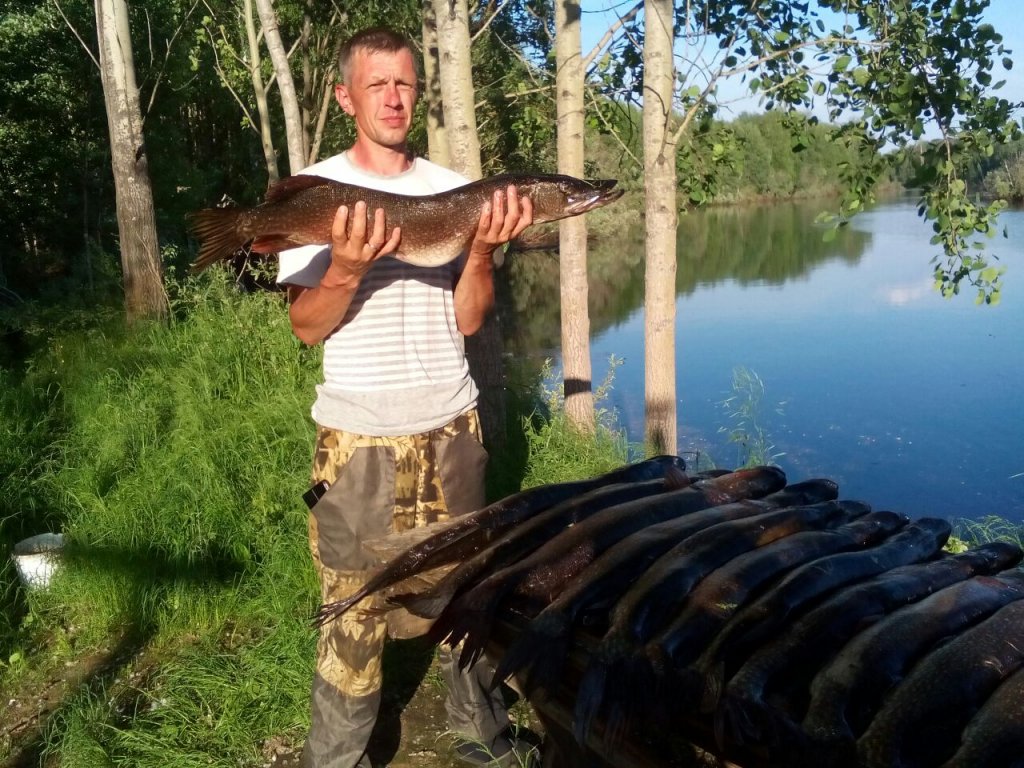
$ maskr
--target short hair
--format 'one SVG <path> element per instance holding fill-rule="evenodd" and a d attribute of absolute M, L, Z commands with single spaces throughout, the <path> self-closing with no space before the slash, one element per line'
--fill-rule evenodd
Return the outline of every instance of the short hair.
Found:
<path fill-rule="evenodd" d="M 408 49 L 415 59 L 415 51 L 410 40 L 403 34 L 387 27 L 380 26 L 368 28 L 356 33 L 342 45 L 339 55 L 339 69 L 342 82 L 348 85 L 351 72 L 351 62 L 355 50 L 362 49 L 368 52 L 396 52 Z M 420 70 L 417 64 L 417 76 Z"/>

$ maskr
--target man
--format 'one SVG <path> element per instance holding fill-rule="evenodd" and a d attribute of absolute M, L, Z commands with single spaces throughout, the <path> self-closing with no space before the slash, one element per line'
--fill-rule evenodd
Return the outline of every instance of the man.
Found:
<path fill-rule="evenodd" d="M 484 504 L 483 475 L 487 456 L 480 442 L 476 387 L 467 370 L 463 337 L 479 330 L 494 301 L 492 253 L 532 223 L 532 204 L 509 186 L 484 209 L 473 242 L 463 258 L 440 268 L 419 268 L 389 257 L 401 241 L 401 230 L 385 231 L 383 210 L 377 210 L 369 226 L 364 202 L 337 210 L 330 248 L 304 247 L 281 253 L 279 282 L 288 286 L 293 333 L 308 345 L 324 342 L 324 378 L 311 413 L 318 427 L 312 480 L 330 482 L 330 489 L 309 516 L 311 549 L 325 603 L 348 595 L 364 582 L 374 563 L 362 549 L 360 541 L 470 512 Z M 334 91 L 339 105 L 355 122 L 357 137 L 350 150 L 302 171 L 370 188 L 415 195 L 430 194 L 467 183 L 460 175 L 411 155 L 406 143 L 417 95 L 417 71 L 409 41 L 388 29 L 376 28 L 356 34 L 341 50 L 341 82 Z M 381 658 L 387 627 L 382 618 L 361 616 L 357 608 L 321 629 L 312 695 L 312 723 L 303 754 L 303 764 L 317 768 L 351 768 L 371 765 L 365 750 L 381 703 Z M 457 746 L 459 756 L 471 763 L 510 765 L 529 747 L 516 741 L 500 698 L 486 691 L 492 671 L 480 665 L 462 674 L 443 647 L 440 662 L 450 690 L 446 704 L 452 730 L 464 738 Z"/>

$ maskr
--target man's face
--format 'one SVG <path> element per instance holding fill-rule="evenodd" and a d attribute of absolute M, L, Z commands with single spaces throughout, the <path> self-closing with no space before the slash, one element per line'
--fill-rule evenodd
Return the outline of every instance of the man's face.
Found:
<path fill-rule="evenodd" d="M 417 93 L 416 69 L 411 52 L 405 49 L 395 52 L 371 52 L 361 48 L 353 50 L 350 66 L 350 83 L 336 85 L 336 98 L 345 112 L 354 118 L 360 138 L 387 147 L 403 147 L 411 124 Z"/>

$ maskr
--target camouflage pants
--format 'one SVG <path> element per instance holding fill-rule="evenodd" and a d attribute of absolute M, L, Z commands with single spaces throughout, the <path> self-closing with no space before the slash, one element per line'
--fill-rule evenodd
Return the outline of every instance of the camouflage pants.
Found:
<path fill-rule="evenodd" d="M 310 549 L 319 576 L 322 602 L 338 600 L 360 588 L 377 561 L 361 547 L 363 541 L 474 511 L 484 504 L 483 480 L 487 456 L 481 444 L 477 411 L 470 411 L 441 428 L 426 433 L 400 437 L 365 436 L 319 427 L 313 466 L 313 483 L 327 479 L 331 488 L 312 509 L 309 520 Z M 365 752 L 380 704 L 382 677 L 381 663 L 387 628 L 384 618 L 364 615 L 358 609 L 369 604 L 370 597 L 343 616 L 323 626 L 318 639 L 316 672 L 313 685 L 311 728 L 304 752 L 304 765 L 320 768 L 346 768 L 369 765 Z M 453 731 L 488 744 L 509 722 L 501 697 L 486 691 L 493 670 L 482 664 L 460 673 L 448 650 L 442 646 L 439 658 L 448 687 L 446 706 Z"/>

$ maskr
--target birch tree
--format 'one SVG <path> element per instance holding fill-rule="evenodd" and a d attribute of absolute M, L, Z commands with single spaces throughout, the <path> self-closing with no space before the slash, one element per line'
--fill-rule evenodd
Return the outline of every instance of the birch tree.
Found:
<path fill-rule="evenodd" d="M 649 448 L 656 453 L 675 453 L 677 449 L 676 406 L 675 345 L 676 226 L 677 222 L 675 152 L 671 122 L 674 92 L 674 28 L 672 0 L 645 0 L 646 21 L 643 54 L 643 131 L 645 195 L 645 435 Z"/>
<path fill-rule="evenodd" d="M 471 180 L 481 179 L 482 173 L 479 136 L 476 123 L 467 0 L 434 0 L 437 29 L 439 72 L 444 119 L 448 140 L 451 168 Z M 480 390 L 480 412 L 482 428 L 488 446 L 492 451 L 504 447 L 506 406 L 501 334 L 496 313 L 492 312 L 478 332 L 467 338 L 467 356 L 472 375 Z"/>
<path fill-rule="evenodd" d="M 264 34 L 264 40 L 273 64 L 283 111 L 288 151 L 290 173 L 294 175 L 307 165 L 305 149 L 307 145 L 304 135 L 302 113 L 290 67 L 287 53 L 281 37 L 277 18 L 271 0 L 255 0 Z"/>
<path fill-rule="evenodd" d="M 587 264 L 587 227 L 585 217 L 575 217 L 560 221 L 559 246 L 563 383 L 566 414 L 572 424 L 584 431 L 592 431 L 594 427 L 592 369 L 590 357 Z M 556 53 L 557 136 L 558 172 L 582 178 L 584 174 L 584 91 L 580 23 L 580 3 L 575 0 L 564 0 L 555 3 Z"/>
<path fill-rule="evenodd" d="M 439 72 L 439 60 L 437 18 L 433 0 L 422 0 L 422 36 L 425 112 L 429 159 L 440 165 L 451 168 L 451 160 L 447 132 L 445 127 L 443 105 Z"/>
<path fill-rule="evenodd" d="M 476 120 L 467 0 L 433 0 L 437 31 L 439 73 L 444 119 L 449 145 L 451 168 L 472 180 L 481 179 L 480 143 Z"/>
<path fill-rule="evenodd" d="M 127 3 L 123 0 L 94 0 L 99 50 L 99 61 L 109 133 L 124 286 L 126 315 L 129 323 L 144 319 L 164 320 L 169 310 L 163 284 L 163 273 L 157 233 L 152 192 L 132 47 Z"/>

